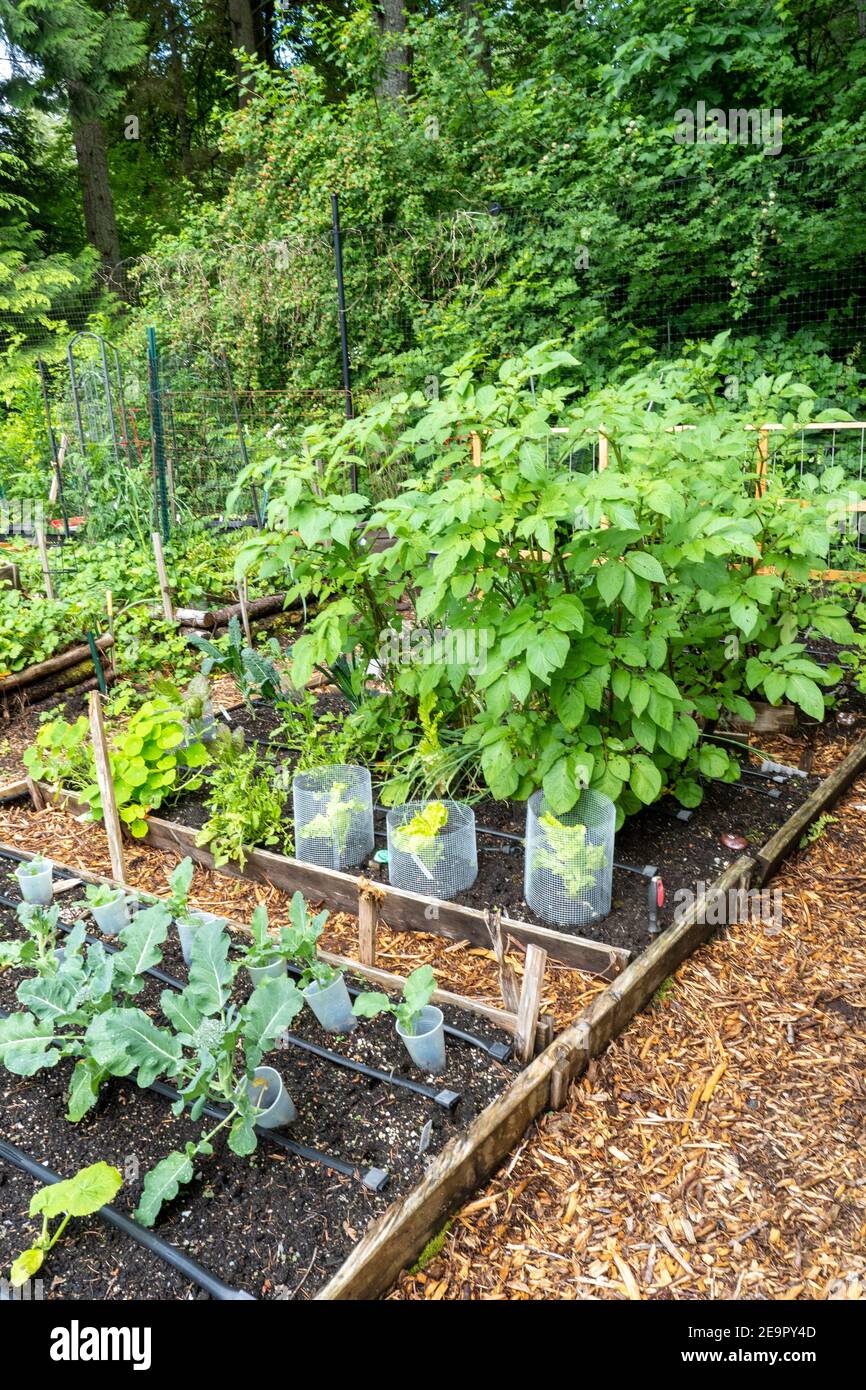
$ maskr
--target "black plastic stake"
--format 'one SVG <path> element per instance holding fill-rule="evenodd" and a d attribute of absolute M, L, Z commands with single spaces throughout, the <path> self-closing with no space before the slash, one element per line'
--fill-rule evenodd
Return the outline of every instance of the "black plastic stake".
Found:
<path fill-rule="evenodd" d="M 87 631 L 87 640 L 90 651 L 91 657 L 95 670 L 97 682 L 99 690 L 103 695 L 107 695 L 107 685 L 95 637 L 93 631 Z"/>

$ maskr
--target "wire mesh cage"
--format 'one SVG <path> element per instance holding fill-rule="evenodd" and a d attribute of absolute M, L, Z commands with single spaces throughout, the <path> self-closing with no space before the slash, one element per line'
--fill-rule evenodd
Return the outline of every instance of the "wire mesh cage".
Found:
<path fill-rule="evenodd" d="M 477 876 L 477 856 L 474 813 L 468 805 L 457 801 L 409 801 L 387 813 L 387 837 L 390 883 L 398 888 L 447 901 L 471 887 Z"/>
<path fill-rule="evenodd" d="M 374 843 L 371 776 L 368 770 L 358 765 L 336 764 L 294 775 L 292 786 L 295 829 L 295 854 L 301 861 L 339 870 L 362 863 L 373 853 Z"/>
<path fill-rule="evenodd" d="M 534 793 L 527 805 L 524 893 L 528 906 L 544 920 L 559 926 L 582 926 L 606 916 L 610 912 L 616 811 L 613 801 L 599 793 L 585 789 L 573 810 L 561 816 L 554 815 L 541 791 Z"/>

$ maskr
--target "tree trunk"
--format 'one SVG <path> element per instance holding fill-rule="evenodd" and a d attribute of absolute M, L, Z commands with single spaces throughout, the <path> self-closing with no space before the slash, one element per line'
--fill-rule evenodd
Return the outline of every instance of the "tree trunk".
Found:
<path fill-rule="evenodd" d="M 170 57 L 169 66 L 175 111 L 177 116 L 179 140 L 183 171 L 188 173 L 190 169 L 191 138 L 184 77 L 183 63 L 178 42 L 178 35 L 177 25 L 173 22 L 171 14 L 166 14 L 166 23 L 169 41 Z"/>
<path fill-rule="evenodd" d="M 460 7 L 463 24 L 467 37 L 479 47 L 479 62 L 487 88 L 492 87 L 492 60 L 490 46 L 484 33 L 483 22 L 477 0 L 460 0 Z"/>
<path fill-rule="evenodd" d="M 250 0 L 228 0 L 228 11 L 230 23 L 232 49 L 241 51 L 254 58 L 258 56 L 256 26 Z M 240 61 L 236 61 L 236 72 L 238 80 L 238 105 L 242 106 L 248 103 L 251 98 L 253 89 L 248 80 L 243 81 L 243 68 Z"/>
<path fill-rule="evenodd" d="M 105 267 L 112 269 L 117 266 L 121 258 L 115 211 L 109 178 L 104 132 L 100 121 L 77 118 L 73 112 L 72 117 L 73 137 L 82 196 L 87 239 L 98 251 Z"/>
<path fill-rule="evenodd" d="M 378 95 L 394 99 L 408 95 L 409 89 L 409 47 L 404 43 L 395 43 L 394 39 L 405 34 L 405 25 L 404 0 L 379 0 L 379 27 L 388 44 L 388 49 L 385 60 L 385 71 L 377 89 Z"/>

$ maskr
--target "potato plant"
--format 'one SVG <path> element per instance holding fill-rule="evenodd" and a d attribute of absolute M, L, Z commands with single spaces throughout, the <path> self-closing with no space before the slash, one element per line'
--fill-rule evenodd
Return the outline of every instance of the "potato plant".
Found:
<path fill-rule="evenodd" d="M 699 803 L 705 778 L 736 779 L 736 759 L 702 735 L 721 719 L 753 717 L 752 699 L 795 703 L 810 719 L 824 717 L 823 686 L 839 679 L 839 667 L 824 671 L 806 655 L 805 640 L 812 632 L 845 643 L 854 639 L 845 604 L 817 592 L 810 572 L 825 567 L 840 496 L 817 489 L 808 510 L 785 504 L 771 491 L 756 497 L 754 416 L 763 408 L 759 382 L 740 413 L 707 398 L 701 381 L 683 367 L 652 383 L 640 377 L 576 405 L 561 382 L 575 359 L 547 344 L 503 363 L 494 379 L 480 383 L 463 363 L 448 372 L 440 400 L 399 394 L 328 438 L 311 429 L 299 452 L 266 465 L 271 487 L 270 530 L 248 541 L 241 560 L 269 575 L 289 578 L 290 593 L 317 597 L 320 611 L 293 649 L 292 679 L 301 684 L 318 665 L 357 645 L 374 660 L 376 639 L 391 628 L 396 600 L 407 589 L 415 595 L 415 620 L 448 633 L 486 633 L 484 661 L 473 665 L 455 640 L 381 672 L 396 692 L 441 713 L 440 737 L 448 730 L 471 753 L 494 797 L 526 799 L 539 785 L 556 815 L 569 810 L 588 785 L 617 802 L 619 820 L 670 790 L 687 806 Z M 387 460 L 412 456 L 415 471 L 396 496 L 373 506 L 364 495 L 336 492 L 348 459 L 375 445 Z M 782 378 L 773 383 L 774 400 L 789 401 L 788 429 L 816 415 L 808 389 Z M 608 442 L 608 468 L 588 471 L 589 450 L 603 429 Z M 471 429 L 484 441 L 480 466 L 474 466 L 464 440 Z M 375 550 L 367 541 L 384 528 L 394 544 Z M 324 473 L 319 477 L 313 459 L 325 453 Z"/>

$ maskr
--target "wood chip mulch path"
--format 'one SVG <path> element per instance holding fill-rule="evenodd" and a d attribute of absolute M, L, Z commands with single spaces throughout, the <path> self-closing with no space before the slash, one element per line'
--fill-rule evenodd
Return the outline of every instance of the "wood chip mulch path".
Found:
<path fill-rule="evenodd" d="M 566 1109 L 543 1116 L 489 1185 L 459 1212 L 439 1255 L 417 1272 L 402 1275 L 394 1299 L 866 1299 L 866 854 L 866 785 L 862 780 L 839 806 L 820 838 L 791 861 L 770 886 L 781 893 L 782 924 L 755 921 L 726 929 L 688 960 L 611 1047 L 571 1089 Z"/>

